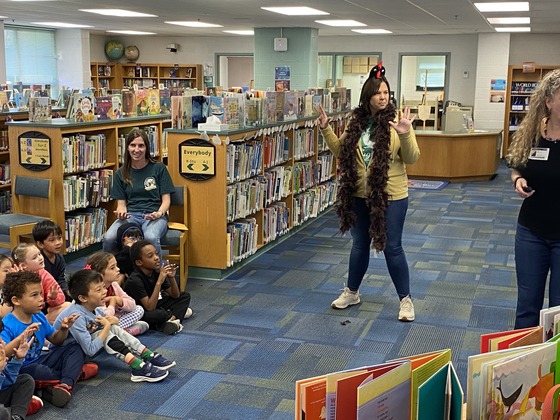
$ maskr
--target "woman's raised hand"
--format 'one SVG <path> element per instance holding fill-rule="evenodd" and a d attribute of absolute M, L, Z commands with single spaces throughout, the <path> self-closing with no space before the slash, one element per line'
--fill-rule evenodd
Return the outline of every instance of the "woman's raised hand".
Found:
<path fill-rule="evenodd" d="M 411 118 L 410 110 L 407 106 L 402 112 L 399 108 L 398 115 L 398 122 L 389 121 L 389 123 L 397 132 L 397 133 L 401 134 L 405 133 L 409 131 L 412 124 L 416 117 L 417 116 L 413 114 Z"/>
<path fill-rule="evenodd" d="M 323 108 L 320 104 L 315 107 L 315 108 L 319 115 L 318 116 L 317 121 L 319 125 L 320 128 L 323 129 L 327 127 L 330 120 Z"/>

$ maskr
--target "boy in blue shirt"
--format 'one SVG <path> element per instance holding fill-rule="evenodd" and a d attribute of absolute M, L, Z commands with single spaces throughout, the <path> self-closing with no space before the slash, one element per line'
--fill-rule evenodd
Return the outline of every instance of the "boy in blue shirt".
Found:
<path fill-rule="evenodd" d="M 93 364 L 87 364 L 84 370 L 85 354 L 77 343 L 63 345 L 68 335 L 69 328 L 76 322 L 77 315 L 62 319 L 57 330 L 50 325 L 42 311 L 44 302 L 40 277 L 36 273 L 27 271 L 8 273 L 2 290 L 4 302 L 13 307 L 13 311 L 2 319 L 4 326 L 0 336 L 6 344 L 5 349 L 6 357 L 12 357 L 18 344 L 17 338 L 28 331 L 30 336 L 30 346 L 20 369 L 20 373 L 27 373 L 35 379 L 35 385 L 40 388 L 44 388 L 42 395 L 45 400 L 58 407 L 64 407 L 71 399 L 71 393 L 76 381 L 97 375 L 97 366 Z M 53 346 L 48 352 L 42 354 L 42 348 L 46 338 Z"/>
<path fill-rule="evenodd" d="M 70 327 L 70 336 L 68 342 L 78 343 L 88 356 L 94 357 L 100 350 L 104 349 L 126 363 L 131 367 L 131 382 L 158 382 L 164 379 L 168 374 L 167 369 L 174 367 L 176 363 L 165 358 L 161 355 L 150 350 L 137 339 L 119 326 L 119 319 L 114 316 L 106 316 L 104 310 L 107 291 L 101 274 L 91 269 L 84 269 L 76 272 L 71 276 L 69 283 L 69 289 L 75 303 L 61 312 L 54 323 L 55 327 L 63 325 L 65 319 L 72 317 L 77 321 Z"/>

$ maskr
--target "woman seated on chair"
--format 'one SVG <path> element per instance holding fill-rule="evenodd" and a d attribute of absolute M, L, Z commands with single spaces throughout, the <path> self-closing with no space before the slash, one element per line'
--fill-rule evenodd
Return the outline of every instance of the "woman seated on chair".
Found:
<path fill-rule="evenodd" d="M 103 241 L 103 251 L 114 252 L 117 248 L 117 233 L 120 226 L 125 223 L 135 223 L 141 228 L 145 239 L 151 242 L 155 247 L 159 255 L 161 255 L 160 238 L 167 232 L 167 214 L 170 204 L 170 194 L 174 192 L 174 187 L 169 173 L 165 165 L 154 161 L 150 155 L 150 145 L 146 131 L 135 128 L 128 134 L 125 145 L 124 164 L 116 171 L 111 192 L 111 198 L 117 200 L 116 221 L 108 228 Z"/>

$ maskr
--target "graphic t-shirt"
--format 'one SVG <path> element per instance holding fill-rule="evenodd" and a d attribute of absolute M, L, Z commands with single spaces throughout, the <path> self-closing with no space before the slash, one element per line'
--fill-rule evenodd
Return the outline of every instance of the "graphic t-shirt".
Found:
<path fill-rule="evenodd" d="M 373 121 L 370 121 L 366 129 L 362 132 L 360 140 L 363 156 L 364 156 L 365 166 L 368 167 L 371 161 L 373 153 L 373 146 L 376 141 L 371 139 L 372 128 L 373 126 Z"/>

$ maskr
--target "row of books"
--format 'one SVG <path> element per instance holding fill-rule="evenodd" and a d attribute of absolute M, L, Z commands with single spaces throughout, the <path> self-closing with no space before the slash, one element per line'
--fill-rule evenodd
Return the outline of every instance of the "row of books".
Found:
<path fill-rule="evenodd" d="M 63 173 L 70 173 L 83 171 L 100 168 L 106 165 L 106 138 L 104 134 L 85 135 L 78 133 L 62 137 L 62 149 Z"/>
<path fill-rule="evenodd" d="M 0 129 L 0 152 L 9 150 L 8 131 L 7 129 Z"/>
<path fill-rule="evenodd" d="M 275 240 L 289 231 L 290 223 L 289 225 L 290 217 L 290 208 L 288 208 L 284 202 L 280 201 L 272 204 L 264 209 L 263 241 L 265 244 Z"/>
<path fill-rule="evenodd" d="M 350 109 L 350 90 L 343 87 L 329 89 L 315 88 L 305 90 L 276 92 L 255 90 L 241 93 L 235 92 L 221 92 L 220 94 L 207 96 L 193 90 L 180 98 L 172 97 L 171 105 L 172 123 L 173 128 L 182 129 L 199 128 L 198 124 L 206 122 L 206 118 L 213 116 L 220 120 L 220 124 L 226 124 L 230 130 L 235 129 L 273 124 L 277 122 L 294 120 L 298 118 L 317 116 L 317 106 L 322 105 L 326 112 L 338 112 Z M 344 99 L 344 106 L 339 105 Z"/>
<path fill-rule="evenodd" d="M 306 158 L 315 154 L 315 144 L 314 130 L 307 127 L 302 128 L 294 131 L 294 144 L 293 151 L 294 159 L 301 159 Z"/>
<path fill-rule="evenodd" d="M 64 177 L 63 182 L 64 211 L 70 211 L 81 208 L 92 207 L 98 207 L 101 202 L 108 202 L 110 198 L 110 191 L 113 179 L 113 170 L 106 169 L 104 170 L 87 172 L 80 175 L 73 175 Z"/>
<path fill-rule="evenodd" d="M 67 214 L 65 222 L 66 246 L 68 252 L 73 252 L 86 247 L 95 243 L 101 242 L 106 231 L 107 225 L 107 217 L 108 213 L 106 209 L 97 207 L 99 208 L 90 208 L 81 210 L 75 213 Z"/>
<path fill-rule="evenodd" d="M 11 172 L 10 167 L 11 169 L 10 163 L 4 163 L 0 164 L 0 185 L 4 185 L 12 183 L 11 182 Z"/>
<path fill-rule="evenodd" d="M 322 183 L 332 178 L 334 171 L 333 173 L 335 163 L 334 156 L 330 153 L 325 153 L 319 154 L 317 158 L 318 162 L 319 171 L 318 176 L 318 182 Z"/>
<path fill-rule="evenodd" d="M 255 218 L 246 218 L 227 225 L 227 231 L 229 255 L 229 266 L 230 266 L 253 254 L 257 251 L 258 230 L 258 226 Z"/>
<path fill-rule="evenodd" d="M 295 419 L 358 420 L 391 419 L 406 420 L 410 419 L 431 420 L 449 419 L 460 420 L 462 415 L 464 394 L 451 361 L 451 349 L 443 349 L 438 351 L 391 360 L 383 363 L 334 372 L 310 378 L 297 380 L 295 387 Z"/>
<path fill-rule="evenodd" d="M 263 142 L 257 141 L 247 141 L 249 142 L 237 143 L 231 143 L 226 146 L 226 181 L 229 183 L 243 180 L 256 175 L 262 172 L 263 148 Z"/>
<path fill-rule="evenodd" d="M 283 132 L 277 132 L 277 133 L 263 136 L 263 158 L 264 168 L 266 169 L 279 164 L 286 162 L 290 159 L 291 155 L 290 138 Z"/>
<path fill-rule="evenodd" d="M 534 92 L 539 83 L 538 81 L 532 82 L 519 82 L 513 81 L 511 87 L 511 93 L 521 93 L 530 94 Z"/>
<path fill-rule="evenodd" d="M 317 217 L 318 215 L 335 202 L 338 183 L 333 181 L 315 186 L 304 192 L 294 196 L 293 213 L 293 226 L 298 226 L 300 225 L 309 219 Z"/>
<path fill-rule="evenodd" d="M 237 219 L 246 217 L 264 208 L 267 192 L 267 184 L 263 176 L 246 180 L 226 186 L 226 207 L 227 221 L 232 222 Z"/>
<path fill-rule="evenodd" d="M 560 329 L 560 306 L 542 309 L 539 326 L 508 331 L 481 334 L 480 339 L 480 353 L 468 357 L 466 404 L 464 394 L 450 359 L 451 353 L 449 349 L 392 360 L 379 364 L 336 372 L 296 381 L 295 406 L 295 419 L 415 419 L 428 420 L 451 419 L 483 420 L 506 419 L 557 419 L 560 408 L 560 345 L 560 334 L 553 334 Z"/>
<path fill-rule="evenodd" d="M 0 214 L 6 213 L 10 213 L 12 208 L 11 191 L 7 190 L 0 190 Z"/>
<path fill-rule="evenodd" d="M 319 166 L 316 162 L 310 161 L 299 161 L 294 163 L 293 170 L 293 176 L 292 174 L 293 182 L 293 193 L 297 194 L 301 193 L 310 188 L 318 183 L 319 173 Z"/>

